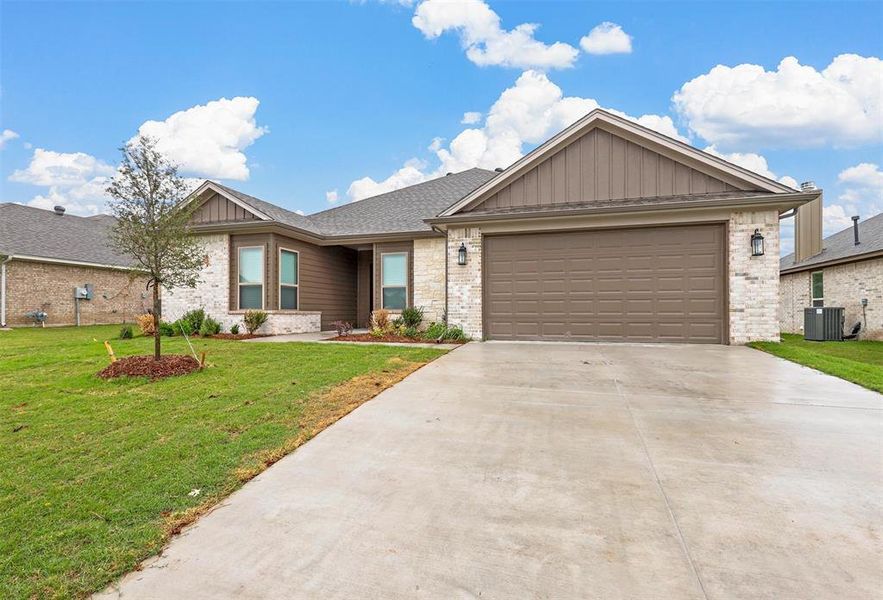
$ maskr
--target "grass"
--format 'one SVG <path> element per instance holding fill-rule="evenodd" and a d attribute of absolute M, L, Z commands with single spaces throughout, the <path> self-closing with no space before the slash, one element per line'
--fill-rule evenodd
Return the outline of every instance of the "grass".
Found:
<path fill-rule="evenodd" d="M 817 342 L 805 341 L 802 335 L 794 334 L 782 334 L 782 341 L 778 343 L 770 342 L 751 342 L 749 346 L 843 379 L 875 391 L 883 393 L 883 342 L 870 340 L 835 342 Z"/>
<path fill-rule="evenodd" d="M 261 471 L 367 399 L 444 352 L 435 349 L 321 344 L 272 344 L 194 339 L 195 351 L 207 350 L 210 368 L 194 374 L 152 382 L 142 379 L 100 380 L 94 375 L 109 362 L 102 342 L 109 338 L 118 357 L 151 352 L 151 339 L 114 340 L 120 326 L 99 326 L 78 328 L 20 329 L 0 334 L 0 598 L 82 597 L 101 588 L 161 549 L 169 536 Z M 187 353 L 183 338 L 164 339 L 164 353 Z"/>

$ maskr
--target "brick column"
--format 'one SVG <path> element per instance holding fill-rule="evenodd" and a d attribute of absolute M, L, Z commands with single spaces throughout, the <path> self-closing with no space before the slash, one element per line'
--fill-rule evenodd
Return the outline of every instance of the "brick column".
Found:
<path fill-rule="evenodd" d="M 779 341 L 779 223 L 777 210 L 733 212 L 730 217 L 728 246 L 729 262 L 728 274 L 729 292 L 729 335 L 731 344 L 742 344 L 752 341 Z M 751 256 L 750 239 L 757 228 L 765 239 L 765 255 L 757 257 Z"/>
<path fill-rule="evenodd" d="M 482 339 L 482 238 L 480 229 L 476 227 L 449 229 L 447 245 L 448 253 L 448 324 L 461 326 L 466 334 L 476 339 Z M 458 265 L 458 251 L 463 242 L 467 249 L 467 265 Z"/>

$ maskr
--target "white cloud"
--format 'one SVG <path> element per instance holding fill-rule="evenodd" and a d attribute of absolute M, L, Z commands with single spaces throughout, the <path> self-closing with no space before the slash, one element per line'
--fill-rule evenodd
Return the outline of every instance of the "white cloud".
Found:
<path fill-rule="evenodd" d="M 512 87 L 505 89 L 488 112 L 483 126 L 463 129 L 446 147 L 436 144 L 430 146 L 438 161 L 437 166 L 428 171 L 414 159 L 383 181 L 377 182 L 368 176 L 352 183 L 348 192 L 351 198 L 356 199 L 402 187 L 452 172 L 456 172 L 475 167 L 490 169 L 508 166 L 524 154 L 526 146 L 541 143 L 599 106 L 595 99 L 564 96 L 562 90 L 544 74 L 536 71 L 525 71 Z M 636 118 L 619 111 L 608 110 L 660 132 L 685 141 L 677 131 L 670 117 L 655 115 L 644 115 Z"/>
<path fill-rule="evenodd" d="M 354 202 L 362 199 L 423 182 L 430 178 L 422 170 L 425 166 L 422 162 L 412 158 L 404 166 L 382 181 L 376 181 L 369 177 L 362 178 L 351 183 L 347 191 L 349 198 Z"/>
<path fill-rule="evenodd" d="M 769 169 L 767 159 L 760 154 L 748 152 L 744 153 L 737 152 L 729 153 L 725 153 L 718 151 L 714 145 L 705 148 L 704 151 L 763 176 L 797 189 L 799 185 L 793 177 L 787 176 L 777 177 L 775 173 Z"/>
<path fill-rule="evenodd" d="M 602 55 L 620 53 L 631 53 L 632 49 L 631 43 L 632 37 L 625 33 L 620 25 L 610 22 L 605 21 L 592 29 L 589 34 L 580 39 L 580 46 L 586 53 L 598 55 Z"/>
<path fill-rule="evenodd" d="M 883 173 L 878 165 L 873 163 L 862 163 L 845 169 L 838 174 L 838 182 L 844 186 L 843 190 L 837 198 L 839 204 L 832 204 L 824 209 L 824 226 L 826 235 L 843 229 L 851 224 L 851 215 L 857 215 L 866 218 L 883 212 Z"/>
<path fill-rule="evenodd" d="M 853 185 L 857 187 L 874 190 L 879 194 L 883 194 L 883 173 L 877 164 L 869 163 L 861 163 L 857 165 L 846 169 L 839 173 L 838 178 L 839 182 Z"/>
<path fill-rule="evenodd" d="M 325 195 L 327 202 L 331 204 L 336 204 L 339 200 L 338 189 L 332 189 L 334 190 L 327 191 Z"/>
<path fill-rule="evenodd" d="M 295 210 L 294 212 L 299 215 L 304 216 L 305 216 L 305 212 L 302 210 Z"/>
<path fill-rule="evenodd" d="M 464 113 L 461 120 L 461 124 L 466 124 L 470 125 L 479 123 L 482 117 L 482 112 L 470 111 Z"/>
<path fill-rule="evenodd" d="M 235 97 L 231 99 L 222 98 L 175 113 L 163 121 L 146 121 L 137 132 L 157 139 L 157 149 L 173 162 L 178 164 L 183 172 L 202 177 L 238 180 L 246 180 L 250 175 L 244 150 L 267 132 L 267 128 L 256 125 L 255 113 L 260 103 L 255 97 Z"/>
<path fill-rule="evenodd" d="M 429 39 L 434 39 L 449 31 L 457 31 L 468 59 L 479 66 L 498 66 L 522 68 L 567 68 L 573 66 L 579 51 L 571 45 L 561 42 L 546 44 L 533 37 L 539 25 L 526 22 L 509 31 L 503 29 L 498 15 L 483 0 L 462 0 L 456 3 L 445 0 L 427 0 L 418 5 L 411 23 Z"/>
<path fill-rule="evenodd" d="M 62 205 L 72 214 L 92 215 L 100 212 L 107 198 L 104 191 L 115 171 L 114 167 L 86 153 L 62 153 L 38 148 L 34 152 L 30 162 L 26 168 L 14 171 L 9 177 L 11 181 L 49 188 L 45 192 L 37 195 L 26 204 L 36 207 L 50 209 L 57 205 Z"/>
<path fill-rule="evenodd" d="M 810 147 L 826 145 L 851 146 L 868 143 L 880 143 L 883 138 L 883 94 L 883 61 L 875 57 L 864 57 L 853 54 L 838 55 L 823 71 L 800 64 L 794 56 L 783 59 L 775 71 L 767 71 L 760 65 L 742 64 L 732 67 L 718 65 L 707 73 L 687 82 L 673 96 L 674 107 L 685 120 L 691 130 L 709 142 L 729 150 L 750 147 Z"/>
<path fill-rule="evenodd" d="M 8 129 L 4 129 L 0 135 L 0 150 L 2 150 L 7 143 L 12 140 L 20 137 L 18 133 L 12 130 Z"/>
<path fill-rule="evenodd" d="M 445 140 L 444 138 L 440 137 L 434 137 L 431 142 L 427 149 L 433 152 L 438 151 L 442 146 Z"/>

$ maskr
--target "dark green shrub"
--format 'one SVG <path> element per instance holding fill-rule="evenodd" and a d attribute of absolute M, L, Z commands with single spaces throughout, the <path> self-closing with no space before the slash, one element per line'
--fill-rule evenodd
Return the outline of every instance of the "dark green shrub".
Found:
<path fill-rule="evenodd" d="M 210 316 L 205 316 L 200 327 L 199 332 L 200 336 L 211 336 L 220 333 L 221 329 L 221 324 Z"/>
<path fill-rule="evenodd" d="M 418 329 L 414 326 L 407 326 L 402 329 L 402 335 L 409 338 L 415 338 L 419 337 L 419 333 Z"/>
<path fill-rule="evenodd" d="M 124 324 L 121 328 L 119 334 L 119 339 L 132 339 L 134 336 L 133 326 L 128 324 Z"/>
<path fill-rule="evenodd" d="M 230 329 L 230 333 L 234 335 L 238 335 L 239 334 L 239 330 L 240 328 L 238 323 L 234 323 L 231 327 Z"/>
<path fill-rule="evenodd" d="M 179 326 L 176 327 L 176 333 L 179 333 L 182 326 L 186 335 L 192 335 L 197 333 L 200 331 L 205 315 L 204 309 L 200 308 L 198 309 L 190 310 L 181 317 L 177 322 Z"/>
<path fill-rule="evenodd" d="M 423 337 L 427 339 L 434 340 L 441 339 L 444 335 L 447 329 L 446 325 L 442 322 L 432 322 L 423 333 Z"/>
<path fill-rule="evenodd" d="M 265 311 L 257 310 L 249 310 L 244 315 L 243 319 L 246 329 L 249 334 L 253 334 L 258 329 L 267 321 L 269 315 Z"/>
<path fill-rule="evenodd" d="M 416 328 L 422 323 L 424 315 L 424 309 L 421 307 L 408 307 L 402 310 L 400 317 L 401 322 L 407 327 L 411 327 Z"/>
<path fill-rule="evenodd" d="M 460 326 L 455 326 L 451 327 L 448 327 L 446 331 L 443 336 L 443 340 L 458 341 L 464 341 L 469 339 L 464 332 Z"/>
<path fill-rule="evenodd" d="M 158 328 L 161 336 L 166 336 L 168 337 L 176 335 L 176 333 L 180 333 L 180 330 L 176 327 L 177 322 L 173 323 L 166 322 L 164 321 L 160 321 Z"/>

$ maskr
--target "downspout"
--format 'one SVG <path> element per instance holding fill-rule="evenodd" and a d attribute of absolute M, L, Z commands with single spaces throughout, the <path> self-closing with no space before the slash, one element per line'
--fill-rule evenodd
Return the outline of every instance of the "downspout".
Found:
<path fill-rule="evenodd" d="M 0 263 L 0 327 L 7 327 L 6 312 L 6 276 L 7 270 L 6 265 L 14 258 L 11 254 Z"/>
<path fill-rule="evenodd" d="M 448 231 L 443 231 L 434 225 L 431 226 L 432 230 L 444 235 L 445 237 L 444 244 L 445 242 L 445 279 L 444 283 L 445 299 L 445 309 L 443 322 L 447 325 L 449 312 L 448 289 L 449 264 L 448 251 Z"/>

